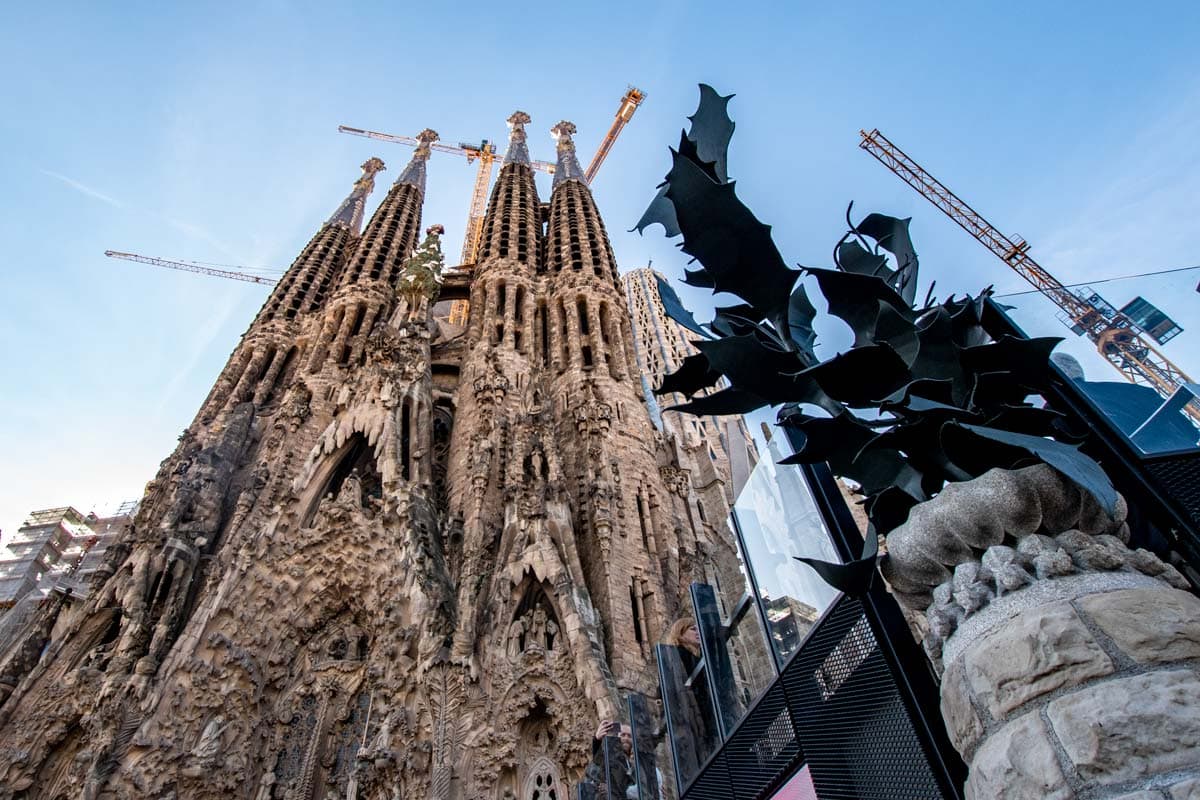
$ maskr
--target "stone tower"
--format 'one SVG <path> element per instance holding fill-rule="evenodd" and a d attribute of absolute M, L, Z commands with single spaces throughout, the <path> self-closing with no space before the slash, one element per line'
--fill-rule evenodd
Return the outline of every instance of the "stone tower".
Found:
<path fill-rule="evenodd" d="M 417 150 L 361 233 L 365 202 L 383 163 L 371 158 L 347 200 L 310 241 L 258 314 L 173 454 L 163 463 L 130 527 L 114 545 L 87 598 L 48 605 L 0 659 L 0 798 L 394 798 L 566 798 L 585 767 L 597 719 L 621 716 L 621 690 L 653 688 L 652 645 L 679 612 L 691 579 L 736 567 L 729 539 L 698 523 L 689 474 L 650 423 L 633 354 L 630 321 L 611 248 L 575 155 L 570 122 L 554 126 L 559 161 L 549 205 L 539 201 L 525 141 L 526 114 L 515 113 L 508 152 L 485 217 L 479 264 L 443 273 L 437 225 L 419 243 L 426 165 L 436 132 L 422 131 Z M 433 317 L 436 300 L 471 300 L 466 328 Z"/>
<path fill-rule="evenodd" d="M 724 502 L 715 497 L 704 498 L 712 508 L 726 508 L 733 504 L 758 460 L 758 450 L 742 415 L 702 416 L 666 410 L 659 412 L 663 428 L 676 437 L 694 464 L 693 474 L 712 469 L 714 481 L 720 481 Z M 690 342 L 698 336 L 670 318 L 659 295 L 658 282 L 666 279 L 648 266 L 627 271 L 622 277 L 632 316 L 636 353 L 643 376 L 651 386 L 659 386 L 666 375 L 680 368 L 685 358 L 699 352 Z M 658 406 L 669 406 L 685 403 L 688 399 L 677 391 L 652 400 Z M 717 386 L 701 391 L 704 395 L 725 386 L 723 379 Z"/>

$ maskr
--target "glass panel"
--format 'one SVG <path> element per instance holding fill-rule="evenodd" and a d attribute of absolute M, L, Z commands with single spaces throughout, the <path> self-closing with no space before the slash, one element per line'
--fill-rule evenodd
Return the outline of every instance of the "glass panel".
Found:
<path fill-rule="evenodd" d="M 594 743 L 592 760 L 586 769 L 584 777 L 577 789 L 578 800 L 625 800 L 634 791 L 633 766 L 623 749 L 619 736 L 611 735 L 598 740 Z"/>
<path fill-rule="evenodd" d="M 1200 388 L 1194 384 L 1171 391 L 1156 391 L 1144 378 L 1133 384 L 1122 373 L 1137 374 L 1137 364 L 1154 363 L 1165 366 L 1164 358 L 1194 380 L 1200 379 L 1200 322 L 1195 313 L 1200 267 L 1107 281 L 1069 288 L 1098 311 L 1096 331 L 1112 326 L 1138 331 L 1152 349 L 1144 349 L 1115 335 L 1092 336 L 1042 293 L 1031 291 L 997 296 L 996 300 L 1009 307 L 1005 313 L 1028 335 L 1066 337 L 1055 351 L 1056 363 L 1102 414 L 1142 452 L 1150 454 L 1196 449 L 1200 440 L 1200 408 Z M 1105 344 L 1106 354 L 1101 354 L 1093 338 Z"/>
<path fill-rule="evenodd" d="M 662 735 L 665 730 L 651 700 L 638 693 L 631 693 L 627 699 L 631 724 L 632 749 L 638 800 L 674 800 L 673 772 L 666 751 L 666 743 Z"/>
<path fill-rule="evenodd" d="M 805 556 L 832 562 L 841 561 L 799 467 L 774 463 L 788 455 L 780 451 L 782 436 L 775 436 L 769 443 L 769 455 L 757 465 L 735 503 L 733 513 L 740 532 L 744 558 L 756 580 L 762 611 L 770 630 L 771 642 L 781 666 L 792 655 L 818 618 L 833 602 L 838 594 L 807 565 L 795 560 L 793 556 Z"/>
<path fill-rule="evenodd" d="M 628 791 L 633 788 L 633 765 L 623 749 L 620 737 L 616 736 L 606 736 L 603 741 L 602 749 L 605 765 L 605 782 L 599 795 L 604 800 L 626 800 Z"/>
<path fill-rule="evenodd" d="M 692 583 L 691 589 L 710 689 L 715 700 L 719 730 L 723 739 L 728 737 L 754 701 L 775 677 L 770 655 L 754 607 L 752 595 L 747 594 L 730 611 L 730 616 L 723 619 L 715 590 L 707 584 Z"/>
<path fill-rule="evenodd" d="M 698 637 L 694 623 L 690 634 L 684 632 L 676 642 L 656 645 L 656 650 L 667 730 L 679 792 L 693 780 L 701 767 L 718 746 L 719 740 L 716 718 L 703 662 L 699 655 Z M 694 646 L 689 640 L 689 636 L 697 639 Z"/>

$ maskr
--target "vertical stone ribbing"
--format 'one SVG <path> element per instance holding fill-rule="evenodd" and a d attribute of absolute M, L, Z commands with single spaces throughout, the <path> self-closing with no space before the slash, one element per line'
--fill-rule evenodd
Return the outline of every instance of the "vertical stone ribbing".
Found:
<path fill-rule="evenodd" d="M 330 219 L 306 246 L 276 287 L 264 305 L 259 317 L 259 321 L 269 321 L 277 318 L 292 319 L 302 312 L 314 311 L 321 306 L 333 277 L 343 265 L 360 228 L 366 199 L 373 190 L 375 175 L 386 168 L 379 158 L 372 158 L 362 165 L 363 175 L 356 183 L 351 193 Z"/>
<path fill-rule="evenodd" d="M 201 408 L 196 420 L 206 424 L 237 402 L 253 401 L 260 409 L 279 397 L 295 366 L 302 358 L 301 326 L 298 319 L 323 307 L 330 284 L 346 263 L 347 256 L 353 249 L 360 229 L 366 201 L 373 189 L 375 175 L 386 168 L 379 158 L 371 158 L 362 164 L 363 173 L 345 200 L 308 243 L 276 286 L 225 366 Z"/>
<path fill-rule="evenodd" d="M 361 363 L 365 344 L 376 324 L 385 319 L 395 302 L 398 283 L 406 260 L 418 244 L 426 177 L 425 164 L 430 155 L 430 145 L 437 140 L 437 133 L 427 128 L 417 137 L 418 147 L 412 158 L 369 221 L 349 261 L 334 283 L 335 288 L 326 306 L 323 324 L 314 327 L 307 368 L 310 373 L 317 373 L 331 358 L 334 365 L 344 366 Z"/>

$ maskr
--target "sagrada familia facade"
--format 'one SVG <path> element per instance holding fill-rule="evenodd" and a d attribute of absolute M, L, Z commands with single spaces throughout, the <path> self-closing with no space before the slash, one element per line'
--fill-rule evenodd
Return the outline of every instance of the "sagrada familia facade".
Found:
<path fill-rule="evenodd" d="M 383 162 L 369 159 L 351 194 L 309 242 L 253 321 L 194 420 L 149 487 L 131 528 L 113 545 L 84 602 L 60 596 L 0 667 L 0 799 L 144 798 L 566 800 L 588 763 L 597 720 L 623 717 L 623 692 L 656 690 L 652 645 L 687 607 L 687 584 L 738 568 L 723 524 L 699 520 L 698 496 L 676 446 L 653 427 L 643 397 L 625 294 L 604 226 L 576 158 L 570 122 L 554 126 L 558 161 L 548 204 L 539 199 L 525 141 L 527 114 L 512 115 L 509 147 L 485 217 L 477 264 L 441 274 L 437 226 L 422 239 L 421 213 L 432 130 L 421 133 L 420 146 L 360 234 L 365 204 Z M 437 317 L 434 305 L 467 300 L 471 311 L 462 327 Z"/>

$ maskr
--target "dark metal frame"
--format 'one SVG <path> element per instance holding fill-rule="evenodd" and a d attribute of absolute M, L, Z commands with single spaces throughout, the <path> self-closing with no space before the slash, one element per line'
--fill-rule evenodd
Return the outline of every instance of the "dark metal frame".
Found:
<path fill-rule="evenodd" d="M 939 683 L 932 665 L 915 639 L 896 600 L 886 590 L 878 574 L 870 589 L 860 600 L 870 627 L 890 672 L 897 683 L 899 695 L 912 722 L 924 753 L 933 768 L 944 797 L 958 797 L 967 775 L 967 767 L 951 743 L 941 716 Z M 799 465 L 843 562 L 861 558 L 863 537 L 846 504 L 827 465 L 821 464 Z M 795 448 L 800 444 L 791 439 L 797 432 L 788 430 L 790 444 Z"/>

